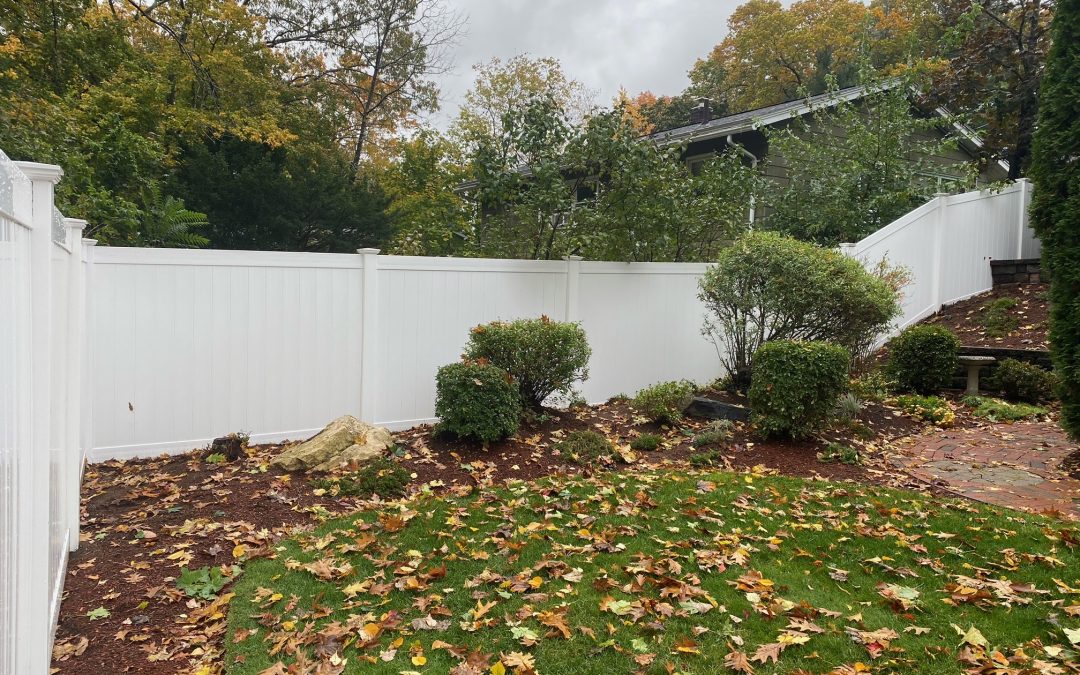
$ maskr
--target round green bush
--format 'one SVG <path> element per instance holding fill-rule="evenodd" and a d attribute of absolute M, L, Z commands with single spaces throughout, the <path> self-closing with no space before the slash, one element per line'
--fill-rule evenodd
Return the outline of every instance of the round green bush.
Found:
<path fill-rule="evenodd" d="M 674 423 L 680 421 L 686 408 L 691 402 L 696 385 L 686 380 L 657 383 L 641 390 L 635 395 L 631 404 L 634 409 L 652 421 L 658 423 Z"/>
<path fill-rule="evenodd" d="M 656 434 L 648 433 L 644 433 L 632 439 L 630 443 L 631 449 L 638 451 L 655 451 L 662 444 L 662 437 Z"/>
<path fill-rule="evenodd" d="M 1036 365 L 1013 359 L 1003 359 L 986 382 L 987 387 L 1001 392 L 1006 398 L 1033 403 L 1045 402 L 1054 398 L 1058 379 L 1055 374 Z"/>
<path fill-rule="evenodd" d="M 459 436 L 473 438 L 486 442 L 498 440 L 514 434 L 517 430 L 522 410 L 518 385 L 505 370 L 493 365 L 476 361 L 465 361 L 444 366 L 438 370 L 436 381 L 436 414 L 440 419 L 439 429 Z"/>
<path fill-rule="evenodd" d="M 604 435 L 592 430 L 576 430 L 569 433 L 565 439 L 556 445 L 562 456 L 581 464 L 589 464 L 601 460 L 609 459 L 614 454 L 614 448 L 609 440 Z"/>
<path fill-rule="evenodd" d="M 546 398 L 554 394 L 570 395 L 573 384 L 588 378 L 588 364 L 591 353 L 584 330 L 576 323 L 556 322 L 543 315 L 538 319 L 525 319 L 508 322 L 497 321 L 473 328 L 466 349 L 466 357 L 475 360 L 484 360 L 508 372 L 518 384 L 523 405 L 536 409 L 541 407 Z"/>
<path fill-rule="evenodd" d="M 794 438 L 804 437 L 815 430 L 831 416 L 838 397 L 847 389 L 850 360 L 850 351 L 837 345 L 821 342 L 804 342 L 783 340 L 769 342 L 758 349 L 754 356 L 755 365 L 748 395 L 755 424 L 765 436 L 784 435 Z"/>
<path fill-rule="evenodd" d="M 949 385 L 958 367 L 957 355 L 960 344 L 959 339 L 947 328 L 930 325 L 917 325 L 905 330 L 890 342 L 887 371 L 900 389 L 926 394 L 937 392 Z"/>
<path fill-rule="evenodd" d="M 698 297 L 707 309 L 703 332 L 717 345 L 722 361 L 736 388 L 745 390 L 752 377 L 754 354 L 763 343 L 775 340 L 827 341 L 843 346 L 857 356 L 867 353 L 874 342 L 900 312 L 897 276 L 902 277 L 895 268 L 881 267 L 878 274 L 869 272 L 856 260 L 836 251 L 772 232 L 754 231 L 745 234 L 722 252 L 700 280 Z"/>

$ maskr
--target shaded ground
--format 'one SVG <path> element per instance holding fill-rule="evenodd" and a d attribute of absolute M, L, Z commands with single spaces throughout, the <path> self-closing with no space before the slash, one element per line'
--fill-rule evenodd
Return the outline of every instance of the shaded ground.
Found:
<path fill-rule="evenodd" d="M 911 474 L 966 497 L 989 503 L 1037 512 L 1065 514 L 1073 518 L 1080 518 L 1080 481 L 1067 475 L 1063 462 L 1077 448 L 1053 421 L 1032 421 L 929 432 L 897 443 L 895 463 Z"/>
<path fill-rule="evenodd" d="M 924 323 L 946 326 L 956 333 L 963 345 L 1045 350 L 1049 348 L 1047 338 L 1048 307 L 1047 298 L 1049 284 L 1004 284 L 990 291 L 942 308 L 940 312 L 926 319 Z M 986 332 L 984 306 L 998 298 L 1014 298 L 1019 302 L 1007 315 L 1015 319 L 1017 328 L 1000 337 L 990 337 Z"/>

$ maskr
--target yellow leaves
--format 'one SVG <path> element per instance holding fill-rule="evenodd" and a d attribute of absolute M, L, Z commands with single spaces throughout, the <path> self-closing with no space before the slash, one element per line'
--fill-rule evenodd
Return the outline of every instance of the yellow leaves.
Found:
<path fill-rule="evenodd" d="M 342 591 L 348 599 L 353 599 L 358 595 L 367 591 L 372 586 L 372 580 L 368 579 L 360 582 L 355 582 L 344 587 Z"/>
<path fill-rule="evenodd" d="M 492 601 L 484 604 L 482 600 L 478 600 L 476 606 L 472 611 L 473 617 L 474 620 L 478 620 L 495 606 L 498 602 Z"/>
<path fill-rule="evenodd" d="M 503 665 L 502 661 L 498 661 L 491 667 L 490 671 L 491 675 L 505 675 L 506 671 L 506 667 Z"/>
<path fill-rule="evenodd" d="M 235 545 L 232 551 L 233 559 L 239 559 L 243 558 L 246 554 L 246 547 L 243 543 Z"/>

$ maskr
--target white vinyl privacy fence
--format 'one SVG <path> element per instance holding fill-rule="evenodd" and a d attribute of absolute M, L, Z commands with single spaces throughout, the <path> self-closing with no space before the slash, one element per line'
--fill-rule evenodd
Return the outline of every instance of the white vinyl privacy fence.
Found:
<path fill-rule="evenodd" d="M 700 332 L 704 310 L 696 298 L 697 282 L 708 266 L 691 264 L 492 260 L 382 256 L 375 250 L 336 254 L 107 248 L 80 239 L 84 222 L 64 218 L 53 208 L 53 186 L 62 174 L 57 166 L 10 162 L 0 156 L 0 675 L 47 673 L 49 643 L 61 592 L 67 553 L 78 545 L 78 488 L 83 461 L 142 456 L 201 447 L 218 435 L 245 430 L 257 441 L 304 438 L 343 413 L 397 428 L 433 420 L 436 369 L 459 358 L 471 327 L 490 320 L 541 316 L 582 322 L 594 354 L 581 394 L 594 403 L 660 381 L 685 378 L 704 383 L 722 374 L 714 346 Z M 1036 257 L 1039 248 L 1026 225 L 1027 183 L 1021 182 L 1002 191 L 941 196 L 846 250 L 869 266 L 884 257 L 913 271 L 900 326 L 912 323 L 947 303 L 991 288 L 988 260 Z"/>
<path fill-rule="evenodd" d="M 89 445 L 82 413 L 87 401 L 82 389 L 86 345 L 84 304 L 85 280 L 83 221 L 64 218 L 53 206 L 53 187 L 63 174 L 57 166 L 12 162 L 0 151 L 0 641 L 0 674 L 48 673 L 52 629 L 58 612 L 68 552 L 79 544 L 79 487 L 84 451 Z"/>

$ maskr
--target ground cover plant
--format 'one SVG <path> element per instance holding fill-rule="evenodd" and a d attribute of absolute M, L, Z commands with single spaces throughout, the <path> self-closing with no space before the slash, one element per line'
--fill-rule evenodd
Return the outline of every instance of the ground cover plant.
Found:
<path fill-rule="evenodd" d="M 1019 327 L 1021 321 L 1014 311 L 1020 301 L 1014 297 L 1002 297 L 987 302 L 982 309 L 982 322 L 986 335 L 992 338 L 998 338 L 1003 337 Z"/>
<path fill-rule="evenodd" d="M 1009 422 L 1025 420 L 1040 417 L 1045 417 L 1048 413 L 1047 409 L 1036 406 L 1022 403 L 1012 403 L 988 397 L 978 396 L 968 396 L 963 399 L 963 403 L 972 409 L 972 413 L 977 417 L 983 418 L 993 422 Z"/>
<path fill-rule="evenodd" d="M 955 413 L 944 398 L 937 396 L 901 395 L 896 398 L 896 405 L 905 412 L 917 419 L 942 427 L 952 426 L 956 419 Z"/>
<path fill-rule="evenodd" d="M 230 674 L 280 672 L 293 662 L 335 673 L 453 672 L 457 673 L 780 672 L 999 672 L 1003 664 L 1032 673 L 1075 668 L 1080 636 L 1080 557 L 1076 527 L 1061 521 L 898 491 L 766 476 L 761 474 L 667 472 L 550 479 L 482 488 L 463 487 L 441 497 L 429 493 L 331 522 L 276 547 L 273 558 L 251 561 L 232 590 L 225 666 Z"/>

